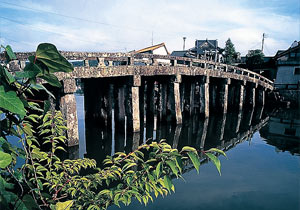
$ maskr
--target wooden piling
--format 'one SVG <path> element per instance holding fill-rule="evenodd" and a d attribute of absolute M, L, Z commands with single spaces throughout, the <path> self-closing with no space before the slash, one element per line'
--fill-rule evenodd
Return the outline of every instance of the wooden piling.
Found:
<path fill-rule="evenodd" d="M 176 123 L 178 124 L 182 124 L 182 115 L 180 103 L 180 92 L 179 83 L 176 83 L 175 81 L 174 86 L 174 95 L 175 107 L 176 119 Z"/>
<path fill-rule="evenodd" d="M 243 109 L 244 99 L 244 85 L 240 85 L 240 92 L 239 96 L 240 94 L 239 99 L 239 110 L 242 110 Z"/>
<path fill-rule="evenodd" d="M 205 116 L 206 118 L 209 117 L 209 97 L 210 99 L 209 94 L 209 84 L 207 81 L 204 85 L 204 90 L 205 94 L 204 92 L 205 102 Z"/>

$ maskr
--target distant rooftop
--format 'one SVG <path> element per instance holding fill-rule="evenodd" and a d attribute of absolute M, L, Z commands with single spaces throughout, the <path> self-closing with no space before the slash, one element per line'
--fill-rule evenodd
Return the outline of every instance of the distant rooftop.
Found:
<path fill-rule="evenodd" d="M 162 43 L 148 47 L 135 51 L 135 53 L 143 53 L 155 50 L 159 48 L 164 47 L 166 50 L 168 54 L 169 54 L 169 53 L 165 45 L 165 43 Z"/>

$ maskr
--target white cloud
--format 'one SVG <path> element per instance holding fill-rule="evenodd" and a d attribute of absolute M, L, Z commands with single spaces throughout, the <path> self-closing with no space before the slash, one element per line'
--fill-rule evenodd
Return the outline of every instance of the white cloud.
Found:
<path fill-rule="evenodd" d="M 119 50 L 123 51 L 141 48 L 151 45 L 152 31 L 154 43 L 166 42 L 169 51 L 182 49 L 182 37 L 187 36 L 186 48 L 193 47 L 195 39 L 219 39 L 219 46 L 224 46 L 226 40 L 230 37 L 235 45 L 236 49 L 244 54 L 253 47 L 260 48 L 262 33 L 267 33 L 268 37 L 265 42 L 267 51 L 264 53 L 272 55 L 279 49 L 286 49 L 295 39 L 299 39 L 299 20 L 291 17 L 276 13 L 271 6 L 263 8 L 257 8 L 249 7 L 245 1 L 223 1 L 213 0 L 204 2 L 195 0 L 183 1 L 152 1 L 134 0 L 101 2 L 97 1 L 76 1 L 76 4 L 70 1 L 61 1 L 55 0 L 45 4 L 26 1 L 28 6 L 61 14 L 65 16 L 71 16 L 91 21 L 84 21 L 55 15 L 48 13 L 34 13 L 30 20 L 24 20 L 33 29 L 43 29 L 36 35 L 32 34 L 26 40 L 23 36 L 15 37 L 23 41 L 42 40 L 55 43 L 59 49 L 68 50 L 108 51 Z M 29 47 L 24 45 L 24 51 Z"/>

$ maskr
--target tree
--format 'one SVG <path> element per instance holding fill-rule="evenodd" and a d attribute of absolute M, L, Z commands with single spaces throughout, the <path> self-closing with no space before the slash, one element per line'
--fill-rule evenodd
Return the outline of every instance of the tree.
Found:
<path fill-rule="evenodd" d="M 259 49 L 254 49 L 256 50 L 249 50 L 247 55 L 246 56 L 246 62 L 247 68 L 251 69 L 252 71 L 255 68 L 260 68 L 264 61 L 264 56 L 263 52 Z"/>
<path fill-rule="evenodd" d="M 23 70 L 12 74 L 7 64 L 12 60 L 17 59 L 10 46 L 3 47 L 6 53 L 1 55 L 6 57 L 6 63 L 0 63 L 0 209 L 28 210 L 35 209 L 67 210 L 74 209 L 104 209 L 113 204 L 117 205 L 121 202 L 126 205 L 131 204 L 131 198 L 135 198 L 146 205 L 155 196 L 168 194 L 175 190 L 171 177 L 181 178 L 185 168 L 188 164 L 192 164 L 199 173 L 202 155 L 213 162 L 221 176 L 220 161 L 215 154 L 227 155 L 222 151 L 213 147 L 206 151 L 200 151 L 188 146 L 183 147 L 181 151 L 174 149 L 164 141 L 147 143 L 140 146 L 135 150 L 127 154 L 119 152 L 103 161 L 106 168 L 98 168 L 94 159 L 61 160 L 57 154 L 58 150 L 65 150 L 63 146 L 67 140 L 64 134 L 67 128 L 61 112 L 55 110 L 49 106 L 50 102 L 44 101 L 42 110 L 40 105 L 29 100 L 28 96 L 32 95 L 34 90 L 44 90 L 53 98 L 53 94 L 36 80 L 40 78 L 55 87 L 62 87 L 54 72 L 71 72 L 73 67 L 58 51 L 53 44 L 44 43 L 39 45 L 34 56 L 28 57 L 29 61 Z M 10 143 L 8 136 L 13 136 L 19 139 L 22 144 L 21 149 Z M 89 174 L 81 173 L 82 169 L 93 169 Z M 24 164 L 16 164 L 23 159 Z"/>
<path fill-rule="evenodd" d="M 224 56 L 226 65 L 227 64 L 231 64 L 235 62 L 236 60 L 237 54 L 235 50 L 234 44 L 232 42 L 230 38 L 228 38 L 228 40 L 226 42 L 225 47 L 225 51 Z"/>

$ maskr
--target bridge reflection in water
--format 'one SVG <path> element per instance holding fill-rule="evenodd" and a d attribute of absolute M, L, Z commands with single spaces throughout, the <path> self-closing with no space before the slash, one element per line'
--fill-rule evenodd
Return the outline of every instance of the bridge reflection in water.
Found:
<path fill-rule="evenodd" d="M 199 112 L 192 115 L 183 115 L 183 125 L 177 125 L 172 121 L 161 121 L 157 119 L 160 117 L 155 114 L 144 115 L 144 126 L 139 133 L 133 133 L 125 116 L 124 129 L 120 129 L 115 123 L 115 119 L 116 114 L 112 110 L 112 117 L 110 122 L 99 120 L 102 118 L 91 118 L 85 121 L 85 141 L 86 151 L 83 157 L 96 159 L 100 165 L 102 161 L 107 155 L 113 155 L 115 152 L 124 151 L 128 153 L 147 141 L 166 139 L 166 142 L 170 144 L 173 148 L 181 149 L 182 147 L 187 145 L 195 147 L 201 150 L 206 150 L 212 147 L 218 148 L 226 151 L 234 147 L 238 144 L 247 140 L 251 139 L 252 135 L 266 124 L 269 118 L 264 112 L 264 106 L 241 110 L 238 112 L 232 112 L 221 114 L 211 114 L 209 118 L 205 118 Z M 152 123 L 150 125 L 148 118 L 150 118 Z M 80 145 L 83 146 L 82 139 Z"/>

